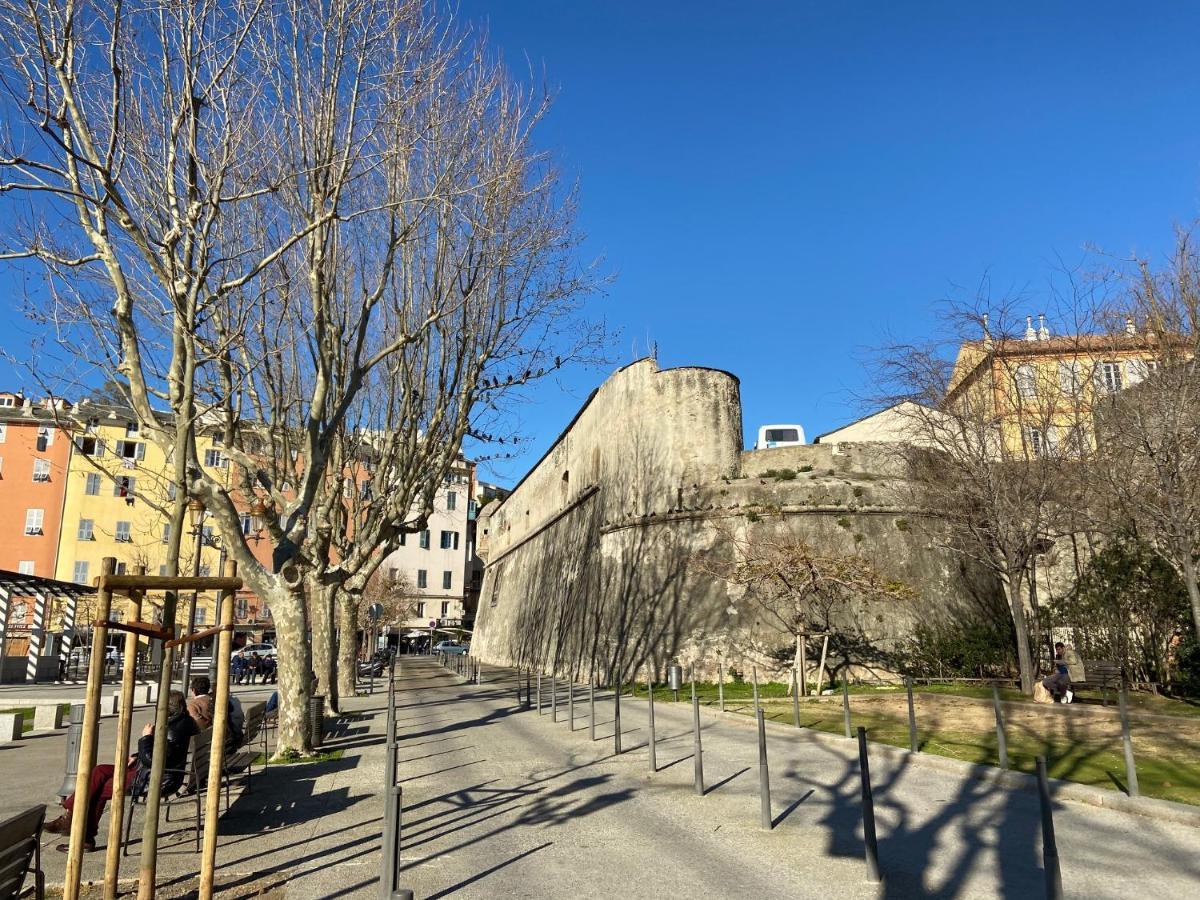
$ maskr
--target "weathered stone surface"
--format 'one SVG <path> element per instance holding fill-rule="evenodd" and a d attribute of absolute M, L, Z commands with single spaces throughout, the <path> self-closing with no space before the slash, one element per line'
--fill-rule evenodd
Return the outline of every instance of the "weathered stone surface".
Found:
<path fill-rule="evenodd" d="M 648 660 L 659 665 L 682 654 L 715 660 L 718 650 L 737 664 L 737 647 L 729 648 L 729 635 L 748 625 L 735 617 L 726 585 L 703 571 L 702 561 L 731 557 L 730 533 L 749 540 L 787 530 L 824 552 L 859 552 L 918 592 L 915 600 L 883 606 L 862 604 L 844 611 L 836 629 L 854 638 L 842 643 L 857 665 L 880 666 L 916 623 L 950 614 L 995 589 L 938 546 L 930 530 L 939 526 L 913 511 L 899 455 L 880 445 L 810 445 L 744 452 L 738 379 L 725 372 L 694 367 L 660 371 L 653 360 L 643 360 L 619 370 L 595 392 L 560 438 L 503 503 L 487 507 L 480 515 L 479 552 L 487 563 L 472 652 L 486 661 L 605 676 L 613 666 L 627 676 Z"/>

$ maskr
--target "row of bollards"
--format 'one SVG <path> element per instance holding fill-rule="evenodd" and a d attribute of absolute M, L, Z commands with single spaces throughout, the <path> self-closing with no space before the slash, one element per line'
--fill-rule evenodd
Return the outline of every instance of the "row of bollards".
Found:
<path fill-rule="evenodd" d="M 878 883 L 882 880 L 868 752 L 867 729 L 860 725 L 856 730 L 861 791 L 861 808 L 864 842 L 864 858 L 868 882 Z M 1054 834 L 1052 803 L 1049 793 L 1045 757 L 1037 757 L 1037 776 L 1042 821 L 1043 857 L 1047 896 L 1053 900 L 1062 898 L 1062 883 Z M 753 677 L 755 714 L 757 722 L 760 804 L 760 825 L 766 831 L 774 828 L 766 734 L 765 714 L 760 705 L 757 674 L 754 670 Z M 694 789 L 698 796 L 705 796 L 700 708 L 693 665 L 689 673 L 693 720 Z M 652 773 L 658 773 L 654 685 L 652 673 L 647 666 L 648 769 Z M 996 718 L 999 759 L 1002 768 L 1007 769 L 1009 764 L 1004 729 L 1004 718 L 998 690 L 993 690 L 993 704 Z M 1122 725 L 1127 765 L 1130 772 L 1130 794 L 1137 797 L 1137 783 L 1133 763 L 1124 690 L 1121 692 Z M 912 679 L 905 678 L 910 752 L 919 752 Z M 623 687 L 614 677 L 613 692 L 614 712 L 614 754 L 622 754 L 620 701 Z M 852 731 L 848 678 L 842 677 L 842 693 L 845 736 L 852 739 L 856 732 Z M 589 739 L 595 742 L 595 682 L 588 680 Z M 569 730 L 574 733 L 575 684 L 569 680 L 567 697 Z M 800 728 L 797 678 L 792 672 L 793 724 Z M 558 680 L 555 674 L 551 679 L 551 720 L 557 723 Z M 542 713 L 542 674 L 536 674 L 537 712 Z M 529 708 L 531 673 L 525 672 L 524 707 Z M 522 671 L 518 667 L 516 675 L 518 705 L 522 705 Z M 724 709 L 723 677 L 718 683 L 718 701 Z"/>

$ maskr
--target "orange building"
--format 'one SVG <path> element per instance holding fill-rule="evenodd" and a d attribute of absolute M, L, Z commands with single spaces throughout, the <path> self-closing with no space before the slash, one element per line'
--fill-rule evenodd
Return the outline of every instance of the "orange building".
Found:
<path fill-rule="evenodd" d="M 0 392 L 0 569 L 46 577 L 55 577 L 68 469 L 71 457 L 70 404 L 59 399 L 36 404 L 17 394 Z"/>

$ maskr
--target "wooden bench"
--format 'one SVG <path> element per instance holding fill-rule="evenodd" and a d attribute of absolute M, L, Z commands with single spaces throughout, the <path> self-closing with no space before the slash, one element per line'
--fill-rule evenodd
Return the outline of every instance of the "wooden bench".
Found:
<path fill-rule="evenodd" d="M 172 808 L 187 804 L 194 807 L 196 851 L 200 853 L 203 827 L 204 798 L 209 788 L 207 783 L 211 756 L 212 730 L 208 729 L 192 737 L 189 748 L 188 760 L 182 773 L 184 778 L 183 784 L 178 792 L 160 798 L 160 808 L 165 810 L 165 820 L 170 822 Z M 250 790 L 251 765 L 258 758 L 259 750 L 250 744 L 261 737 L 265 753 L 265 733 L 262 728 L 264 704 L 255 704 L 246 714 L 245 731 L 242 744 L 227 753 L 222 768 L 222 784 L 217 786 L 217 791 L 224 790 L 226 811 L 230 805 L 230 786 L 235 777 L 243 776 L 246 792 Z M 130 797 L 127 809 L 123 853 L 127 856 L 135 805 L 145 805 L 145 795 Z"/>
<path fill-rule="evenodd" d="M 40 900 L 45 897 L 45 877 L 41 867 L 40 841 L 46 810 L 45 806 L 39 804 L 0 823 L 0 898 L 6 900 L 20 896 L 28 872 L 32 870 L 35 880 L 34 897 Z"/>
<path fill-rule="evenodd" d="M 1108 690 L 1113 689 L 1119 690 L 1123 681 L 1123 668 L 1118 662 L 1110 660 L 1083 660 L 1084 680 L 1079 682 L 1072 682 L 1071 689 L 1077 692 L 1080 688 L 1103 691 L 1102 698 L 1103 705 L 1107 706 L 1108 700 Z"/>

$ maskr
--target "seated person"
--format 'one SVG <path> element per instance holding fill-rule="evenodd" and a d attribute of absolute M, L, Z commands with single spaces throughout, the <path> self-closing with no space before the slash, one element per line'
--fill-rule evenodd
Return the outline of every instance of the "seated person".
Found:
<path fill-rule="evenodd" d="M 187 709 L 201 731 L 212 727 L 213 715 L 212 698 L 210 694 L 211 684 L 207 675 L 200 675 L 192 678 L 190 684 L 190 696 L 187 701 Z"/>
<path fill-rule="evenodd" d="M 182 692 L 173 689 L 169 694 L 167 707 L 168 715 L 164 766 L 161 789 L 164 796 L 174 792 L 182 785 L 190 740 L 199 730 L 193 718 L 189 715 Z M 105 805 L 112 796 L 114 782 L 117 775 L 113 765 L 98 765 L 91 770 L 87 800 L 87 825 L 85 829 L 84 850 L 89 853 L 96 849 L 95 842 Z M 154 745 L 154 725 L 148 722 L 137 745 L 137 752 L 129 757 L 123 776 L 131 797 L 143 795 L 149 782 Z M 72 793 L 61 802 L 68 812 L 44 826 L 48 832 L 69 836 L 76 798 Z M 67 852 L 68 844 L 59 844 L 57 850 Z"/>
<path fill-rule="evenodd" d="M 1068 668 L 1065 645 L 1061 642 L 1056 642 L 1055 646 L 1054 671 L 1041 682 L 1055 700 L 1059 700 L 1063 703 L 1070 703 L 1074 695 L 1070 688 L 1071 683 Z"/>

